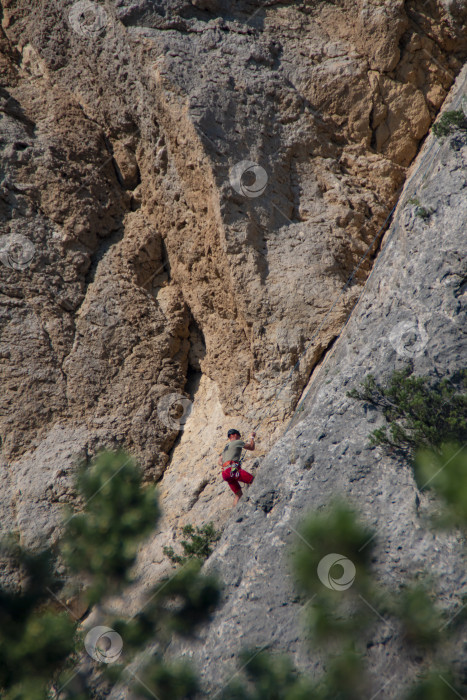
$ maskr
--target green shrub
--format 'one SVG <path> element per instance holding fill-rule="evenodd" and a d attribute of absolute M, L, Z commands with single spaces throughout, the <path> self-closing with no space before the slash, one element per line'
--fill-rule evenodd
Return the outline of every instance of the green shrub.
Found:
<path fill-rule="evenodd" d="M 417 208 L 415 210 L 415 215 L 420 218 L 424 219 L 424 220 L 429 218 L 433 212 L 433 209 L 423 207 L 420 202 L 419 197 L 413 196 L 407 200 L 407 205 L 413 205 Z"/>
<path fill-rule="evenodd" d="M 454 131 L 458 130 L 467 131 L 467 118 L 462 110 L 452 110 L 444 113 L 433 125 L 432 129 L 435 136 L 439 139 L 445 138 Z"/>
<path fill-rule="evenodd" d="M 415 217 L 416 216 L 425 220 L 429 219 L 431 215 L 433 212 L 433 210 L 428 208 L 428 209 L 422 206 L 417 206 L 415 213 Z"/>
<path fill-rule="evenodd" d="M 368 375 L 362 384 L 363 389 L 348 392 L 348 396 L 371 404 L 381 411 L 389 425 L 374 430 L 370 436 L 370 444 L 381 445 L 400 451 L 412 461 L 417 448 L 439 449 L 443 442 L 467 442 L 467 395 L 465 391 L 467 384 L 467 370 L 463 370 L 448 378 L 437 379 L 412 376 L 413 368 L 409 366 L 400 371 L 395 371 L 385 385 L 377 383 L 373 375 Z"/>
<path fill-rule="evenodd" d="M 198 527 L 194 528 L 191 524 L 184 526 L 182 530 L 183 535 L 189 539 L 180 541 L 185 555 L 177 555 L 171 546 L 163 546 L 163 553 L 174 563 L 183 565 L 189 560 L 194 558 L 203 561 L 209 557 L 213 550 L 212 545 L 216 543 L 220 538 L 222 533 L 215 530 L 213 521 L 200 528 Z"/>

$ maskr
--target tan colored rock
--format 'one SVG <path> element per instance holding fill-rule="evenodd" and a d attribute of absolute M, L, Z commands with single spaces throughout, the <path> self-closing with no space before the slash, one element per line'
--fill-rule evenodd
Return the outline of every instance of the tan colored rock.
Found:
<path fill-rule="evenodd" d="M 400 54 L 399 43 L 402 36 L 409 26 L 409 20 L 405 12 L 403 0 L 382 3 L 377 0 L 363 0 L 358 4 L 357 45 L 363 54 L 369 51 L 369 65 L 371 70 L 376 70 L 382 73 L 388 73 L 395 69 L 400 60 Z"/>
<path fill-rule="evenodd" d="M 4 1 L 0 62 L 4 89 L 0 130 L 3 178 L 0 184 L 1 235 L 22 235 L 35 245 L 32 260 L 21 271 L 2 264 L 1 353 L 3 390 L 0 424 L 7 496 L 1 501 L 6 522 L 32 544 L 56 536 L 60 510 L 54 500 L 47 515 L 48 487 L 40 472 L 46 455 L 52 470 L 66 467 L 66 483 L 57 498 L 71 498 L 73 467 L 79 454 L 88 459 L 102 446 L 124 446 L 139 458 L 148 481 L 161 478 L 170 538 L 180 496 L 185 518 L 200 521 L 219 515 L 231 501 L 211 461 L 232 419 L 244 429 L 258 425 L 263 449 L 282 430 L 318 362 L 340 332 L 371 269 L 372 255 L 359 263 L 396 200 L 410 162 L 467 53 L 461 8 L 449 10 L 443 3 L 371 3 L 270 4 L 252 17 L 247 3 L 202 3 L 190 8 L 178 0 L 167 0 L 162 11 L 146 0 L 99 7 L 91 25 L 72 12 L 75 3 L 49 2 L 39 17 L 28 0 Z M 175 447 L 186 399 L 194 401 L 193 414 L 179 443 Z M 19 493 L 26 463 L 35 499 L 30 503 Z M 215 426 L 203 411 L 204 400 L 220 418 Z M 358 264 L 358 270 L 342 295 L 341 290 Z M 210 483 L 196 496 L 203 479 Z M 192 434 L 198 447 L 189 449 Z"/>
<path fill-rule="evenodd" d="M 136 157 L 130 148 L 125 144 L 119 141 L 112 144 L 113 154 L 118 170 L 118 174 L 125 189 L 132 190 L 136 189 L 140 181 L 139 170 Z"/>

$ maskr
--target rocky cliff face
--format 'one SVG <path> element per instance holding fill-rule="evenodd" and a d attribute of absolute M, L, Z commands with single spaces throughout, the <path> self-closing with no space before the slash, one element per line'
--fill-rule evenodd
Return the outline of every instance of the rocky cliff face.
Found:
<path fill-rule="evenodd" d="M 39 8 L 28 0 L 3 0 L 1 44 L 1 313 L 2 378 L 0 499 L 3 529 L 17 531 L 25 545 L 37 546 L 56 537 L 62 503 L 73 501 L 73 473 L 78 459 L 91 457 L 101 447 L 122 445 L 138 456 L 148 480 L 159 479 L 166 516 L 162 534 L 141 554 L 142 581 L 152 582 L 164 568 L 161 545 L 184 522 L 225 521 L 231 501 L 214 465 L 228 427 L 261 425 L 260 457 L 266 452 L 288 421 L 315 367 L 338 336 L 365 283 L 379 241 L 367 250 L 397 200 L 408 169 L 467 54 L 465 3 L 452 1 L 302 3 L 207 0 L 48 2 Z M 366 251 L 367 256 L 342 294 L 345 282 Z"/>
<path fill-rule="evenodd" d="M 194 520 L 224 509 L 228 502 L 212 464 L 232 420 L 241 428 L 263 421 L 263 453 L 293 409 L 318 360 L 339 333 L 369 271 L 373 249 L 336 305 L 335 298 L 396 200 L 405 172 L 464 59 L 466 10 L 462 3 L 286 3 L 168 2 L 47 2 L 38 12 L 33 3 L 4 1 L 2 24 L 2 266 L 2 493 L 4 528 L 18 530 L 26 543 L 37 544 L 53 535 L 59 518 L 59 504 L 72 498 L 72 471 L 77 458 L 89 458 L 99 447 L 123 445 L 138 456 L 149 480 L 162 477 L 189 403 L 177 407 L 177 396 L 194 400 L 190 446 L 172 460 L 173 474 L 162 485 L 163 494 L 176 493 L 179 514 L 191 510 L 201 493 L 205 504 Z"/>
<path fill-rule="evenodd" d="M 320 650 L 309 651 L 302 623 L 305 610 L 293 585 L 289 553 L 304 513 L 317 510 L 339 496 L 350 502 L 375 533 L 376 554 L 372 560 L 376 577 L 395 586 L 410 582 L 418 572 L 426 572 L 434 583 L 439 602 L 448 613 L 448 620 L 462 608 L 467 586 L 462 536 L 431 531 L 422 515 L 431 497 L 417 488 L 411 469 L 404 460 L 369 445 L 368 434 L 384 420 L 373 408 L 347 397 L 347 392 L 371 373 L 381 381 L 411 361 L 417 375 L 446 376 L 466 365 L 466 308 L 467 144 L 465 139 L 440 142 L 429 136 L 403 192 L 383 248 L 360 299 L 338 341 L 313 378 L 303 402 L 284 434 L 264 461 L 253 485 L 233 516 L 222 539 L 205 568 L 217 572 L 225 584 L 224 603 L 195 645 L 175 650 L 194 657 L 209 686 L 217 690 L 236 672 L 235 652 L 243 648 L 265 647 L 290 653 L 303 669 L 314 670 L 320 666 Z M 371 639 L 363 640 L 373 680 L 372 697 L 401 698 L 411 680 L 432 663 L 406 648 L 397 630 L 375 610 L 376 631 Z M 452 109 L 459 109 L 467 91 L 467 67 L 460 76 L 450 104 Z M 449 661 L 462 668 L 462 639 Z M 414 196 L 431 214 L 427 220 L 417 216 Z"/>

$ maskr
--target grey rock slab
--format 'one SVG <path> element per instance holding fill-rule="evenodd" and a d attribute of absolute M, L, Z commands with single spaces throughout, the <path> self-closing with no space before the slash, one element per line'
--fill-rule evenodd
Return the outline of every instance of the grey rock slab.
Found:
<path fill-rule="evenodd" d="M 21 533 L 21 544 L 26 548 L 39 549 L 55 540 L 63 520 L 63 506 L 73 501 L 74 493 L 74 479 L 79 459 L 87 456 L 86 449 L 89 438 L 87 429 L 83 426 L 77 426 L 73 429 L 60 425 L 55 425 L 37 449 L 33 449 L 12 465 L 10 472 L 10 495 L 15 515 L 14 526 L 10 528 Z M 8 521 L 2 525 L 7 532 Z M 10 509 L 5 507 L 4 512 L 8 513 Z"/>

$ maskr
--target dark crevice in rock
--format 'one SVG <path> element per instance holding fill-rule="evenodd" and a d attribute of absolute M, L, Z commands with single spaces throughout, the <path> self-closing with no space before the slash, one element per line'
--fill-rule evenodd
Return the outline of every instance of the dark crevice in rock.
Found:
<path fill-rule="evenodd" d="M 279 499 L 279 493 L 274 489 L 272 489 L 267 492 L 258 498 L 257 498 L 255 502 L 261 509 L 266 515 L 271 512 L 275 505 Z"/>
<path fill-rule="evenodd" d="M 91 257 L 91 262 L 85 278 L 85 283 L 86 287 L 94 281 L 97 269 L 99 264 L 105 255 L 113 245 L 117 243 L 123 239 L 124 231 L 123 226 L 119 226 L 116 230 L 114 230 L 108 238 L 102 239 L 97 249 Z"/>
<path fill-rule="evenodd" d="M 459 284 L 456 289 L 453 295 L 457 298 L 463 295 L 467 290 L 467 278 L 466 276 Z"/>
<path fill-rule="evenodd" d="M 195 374 L 201 374 L 201 363 L 206 354 L 206 345 L 204 335 L 200 327 L 193 316 L 191 315 L 189 326 L 190 338 L 190 348 L 188 358 L 188 372 Z M 188 375 L 187 377 L 187 384 L 188 382 Z"/>
<path fill-rule="evenodd" d="M 194 492 L 190 501 L 188 505 L 188 508 L 192 508 L 196 503 L 199 499 L 202 493 L 208 485 L 209 484 L 209 480 L 207 479 L 203 479 L 201 483 L 199 485 Z"/>
<path fill-rule="evenodd" d="M 189 365 L 187 372 L 186 382 L 184 391 L 189 394 L 192 401 L 199 388 L 201 379 L 202 377 L 202 373 L 197 371 L 190 366 Z"/>
<path fill-rule="evenodd" d="M 300 420 L 301 411 L 300 410 L 300 405 L 304 399 L 303 393 L 312 380 L 313 376 L 320 368 L 333 347 L 336 340 L 337 340 L 338 336 L 334 336 L 325 348 L 323 348 L 318 357 L 311 368 L 307 379 L 304 381 L 302 393 L 298 398 L 295 408 L 295 412 L 285 432 L 286 432 L 297 422 L 296 417 Z"/>
<path fill-rule="evenodd" d="M 8 91 L 3 88 L 0 88 L 0 99 L 4 100 L 4 104 L 0 104 L 0 116 L 3 113 L 21 122 L 24 126 L 28 135 L 33 138 L 36 124 L 24 113 L 24 112 L 20 104 Z"/>
<path fill-rule="evenodd" d="M 190 348 L 188 354 L 188 362 L 184 389 L 184 393 L 188 395 L 191 402 L 194 402 L 197 393 L 199 389 L 201 380 L 203 375 L 200 364 L 206 353 L 206 347 L 203 333 L 193 316 L 189 311 L 190 317 L 189 328 L 190 336 L 189 340 L 190 344 Z M 165 470 L 171 463 L 174 451 L 179 444 L 183 433 L 183 424 L 170 449 Z M 206 487 L 208 483 L 208 479 L 200 489 L 199 493 Z M 198 495 L 189 507 L 191 508 L 195 503 L 199 495 Z M 185 414 L 184 419 L 189 416 Z"/>

